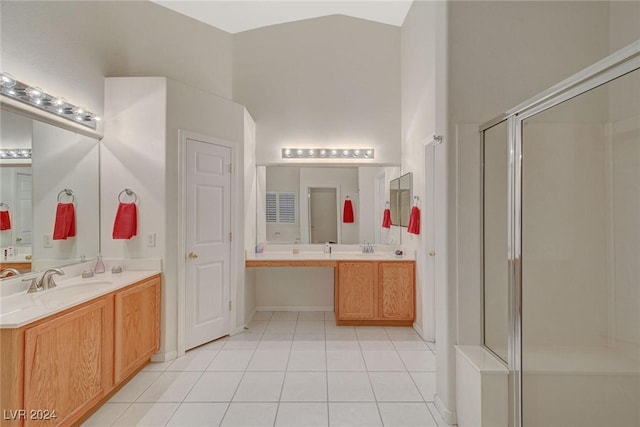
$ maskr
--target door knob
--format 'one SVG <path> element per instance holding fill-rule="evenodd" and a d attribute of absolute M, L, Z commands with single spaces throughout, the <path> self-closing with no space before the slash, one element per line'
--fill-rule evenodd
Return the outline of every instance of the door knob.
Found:
<path fill-rule="evenodd" d="M 21 237 L 17 237 L 16 240 L 16 242 L 21 242 L 23 239 Z"/>
<path fill-rule="evenodd" d="M 188 255 L 189 258 L 194 259 L 198 258 L 198 254 L 197 253 L 192 251 Z"/>
<path fill-rule="evenodd" d="M 434 256 L 436 255 L 435 251 L 431 250 L 433 251 L 429 251 L 428 255 L 430 256 Z"/>

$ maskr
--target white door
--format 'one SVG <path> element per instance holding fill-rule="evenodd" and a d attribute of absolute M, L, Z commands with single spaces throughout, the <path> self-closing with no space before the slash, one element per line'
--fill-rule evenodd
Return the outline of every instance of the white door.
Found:
<path fill-rule="evenodd" d="M 186 237 L 185 242 L 186 254 L 186 286 L 185 290 L 186 304 L 186 331 L 185 338 L 186 350 L 229 334 L 230 305 L 231 211 L 231 175 L 230 171 L 231 148 L 187 138 L 186 149 Z"/>
<path fill-rule="evenodd" d="M 15 227 L 16 231 L 15 238 L 15 244 L 18 246 L 27 246 L 32 244 L 32 231 L 33 227 L 32 214 L 32 174 L 30 172 L 18 172 L 16 175 L 16 222 Z"/>
<path fill-rule="evenodd" d="M 424 247 L 426 254 L 424 265 L 423 291 L 423 302 L 424 312 L 423 331 L 427 339 L 431 341 L 435 339 L 435 259 L 436 255 L 435 248 L 435 193 L 436 189 L 435 156 L 435 144 L 431 143 L 425 147 L 425 198 L 422 208 L 424 212 L 422 216 L 424 224 Z"/>
<path fill-rule="evenodd" d="M 310 243 L 315 244 L 329 242 L 338 243 L 337 223 L 338 223 L 337 213 L 336 188 L 309 188 L 309 203 Z"/>

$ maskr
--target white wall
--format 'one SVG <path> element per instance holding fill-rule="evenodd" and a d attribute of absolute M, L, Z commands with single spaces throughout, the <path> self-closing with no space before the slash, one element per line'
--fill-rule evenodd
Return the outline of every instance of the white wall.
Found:
<path fill-rule="evenodd" d="M 30 2 L 0 2 L 0 30 L 2 71 L 10 73 L 19 80 L 42 87 L 46 91 L 65 98 L 76 105 L 80 105 L 102 115 L 104 101 L 104 76 L 133 76 L 162 75 L 197 86 L 227 98 L 231 98 L 231 35 L 147 1 L 130 1 L 124 2 L 34 1 Z"/>
<path fill-rule="evenodd" d="M 640 284 L 638 280 L 640 274 L 640 201 L 640 107 L 637 103 L 634 109 L 627 110 L 632 114 L 625 119 L 618 120 L 610 124 L 610 131 L 609 135 L 611 143 L 608 153 L 612 171 L 609 190 L 612 207 L 612 224 L 611 237 L 614 243 L 608 249 L 613 251 L 614 257 L 611 267 L 614 279 L 608 291 L 615 297 L 610 299 L 614 310 L 609 319 L 613 342 L 616 347 L 635 351 L 635 354 L 640 354 Z M 637 75 L 635 79 L 636 90 L 631 92 L 637 95 L 639 82 Z"/>
<path fill-rule="evenodd" d="M 450 132 L 456 137 L 451 141 L 455 149 L 450 165 L 456 172 L 454 184 L 457 207 L 457 232 L 451 237 L 456 246 L 457 259 L 452 260 L 459 268 L 456 278 L 452 278 L 458 287 L 459 315 L 458 339 L 460 343 L 480 343 L 479 205 L 480 151 L 478 125 L 600 59 L 608 54 L 608 4 L 600 2 L 451 2 L 450 7 L 449 31 L 450 41 Z"/>
<path fill-rule="evenodd" d="M 449 3 L 448 34 L 449 97 L 448 148 L 452 152 L 448 159 L 451 202 L 449 216 L 453 222 L 448 234 L 450 276 L 449 287 L 454 295 L 446 307 L 457 316 L 450 328 L 458 344 L 480 344 L 481 313 L 480 270 L 480 153 L 478 125 L 501 113 L 607 55 L 609 48 L 609 5 L 605 2 L 491 2 L 458 1 Z"/>
<path fill-rule="evenodd" d="M 252 124 L 243 107 L 206 92 L 169 79 L 158 77 L 107 78 L 105 86 L 105 134 L 101 161 L 103 174 L 102 187 L 102 221 L 103 252 L 106 257 L 162 258 L 164 271 L 162 336 L 160 353 L 170 356 L 177 348 L 177 290 L 180 283 L 177 270 L 179 256 L 176 245 L 178 233 L 179 129 L 227 140 L 234 146 L 233 160 L 237 166 L 232 187 L 242 189 L 236 192 L 235 212 L 243 212 L 245 184 L 244 177 L 244 157 L 245 125 L 250 145 Z M 127 241 L 115 241 L 110 238 L 113 214 L 117 203 L 117 195 L 124 187 L 133 189 L 139 196 L 138 215 L 138 237 Z M 237 292 L 235 296 L 234 323 L 244 325 L 244 270 L 245 228 L 244 215 L 231 223 L 236 243 L 232 257 L 234 264 L 232 268 Z M 144 237 L 150 232 L 156 233 L 156 247 L 147 247 Z"/>
<path fill-rule="evenodd" d="M 167 104 L 166 177 L 164 185 L 167 204 L 165 208 L 166 215 L 165 220 L 167 235 L 167 242 L 177 242 L 178 208 L 178 152 L 179 130 L 184 130 L 225 140 L 232 145 L 232 190 L 235 201 L 232 207 L 233 216 L 231 223 L 233 236 L 232 253 L 232 269 L 231 276 L 236 288 L 232 313 L 232 324 L 241 327 L 244 323 L 244 276 L 245 218 L 244 207 L 246 185 L 252 185 L 244 177 L 245 140 L 251 145 L 252 137 L 251 133 L 253 126 L 243 106 L 200 89 L 167 78 Z M 177 252 L 177 244 L 168 244 L 165 254 L 165 277 L 168 289 L 180 285 L 180 279 L 177 275 L 177 259 L 185 255 Z M 175 321 L 167 323 L 169 327 L 175 327 Z M 248 176 L 249 181 L 255 181 L 254 176 Z M 174 301 L 169 294 L 168 301 Z"/>
<path fill-rule="evenodd" d="M 52 265 L 60 265 L 59 261 L 50 261 L 63 259 L 71 262 L 78 262 L 82 256 L 95 257 L 99 249 L 99 181 L 98 172 L 99 156 L 98 140 L 34 120 L 33 125 L 32 154 L 33 198 L 33 270 L 37 271 Z M 75 217 L 76 237 L 53 241 L 51 249 L 43 246 L 43 236 L 53 236 L 58 193 L 64 189 L 71 189 L 75 197 Z M 63 202 L 71 202 L 70 198 L 64 195 L 59 199 Z"/>
<path fill-rule="evenodd" d="M 282 163 L 280 149 L 287 146 L 304 147 L 328 147 L 343 146 L 376 148 L 374 163 L 399 164 L 400 106 L 400 61 L 399 54 L 400 32 L 397 27 L 341 16 L 330 16 L 257 29 L 233 35 L 234 65 L 233 98 L 247 107 L 257 123 L 257 138 L 256 155 L 258 164 Z"/>
<path fill-rule="evenodd" d="M 528 123 L 523 133 L 522 223 L 523 335 L 523 346 L 597 346 L 606 344 L 607 326 L 607 267 L 605 162 L 605 124 L 549 123 L 544 119 L 553 117 L 556 110 L 549 110 L 534 122 Z"/>
<path fill-rule="evenodd" d="M 258 310 L 277 311 L 285 310 L 302 311 L 333 311 L 334 307 L 334 273 L 333 268 L 298 267 L 300 268 L 255 268 L 247 270 L 256 270 L 256 306 Z"/>
<path fill-rule="evenodd" d="M 383 200 L 378 200 L 378 204 L 376 204 L 375 189 L 375 184 L 376 176 L 384 172 L 384 168 L 368 167 L 370 168 L 358 168 L 358 174 L 357 178 L 359 199 L 359 210 L 356 212 L 357 216 L 359 242 L 367 241 L 372 243 L 376 242 L 376 228 L 380 229 L 382 222 L 382 213 L 384 209 L 384 205 L 388 198 L 388 194 Z"/>
<path fill-rule="evenodd" d="M 450 319 L 455 310 L 447 277 L 447 229 L 450 216 L 448 212 L 447 159 L 449 136 L 447 132 L 447 4 L 442 2 L 413 2 L 402 28 L 401 64 L 402 90 L 402 173 L 413 172 L 413 194 L 419 196 L 421 213 L 421 235 L 409 235 L 404 227 L 400 229 L 403 245 L 417 253 L 416 273 L 417 297 L 416 327 L 426 339 L 437 341 L 437 405 L 445 418 L 451 423 L 455 422 L 455 392 L 454 381 L 455 357 L 451 337 L 455 328 Z M 426 170 L 424 142 L 432 139 L 433 135 L 443 135 L 445 143 L 435 147 L 435 170 Z M 431 199 L 434 204 L 434 229 L 429 230 L 426 214 Z M 425 179 L 428 173 L 436 178 L 432 194 L 425 189 Z M 437 257 L 430 257 L 425 254 L 434 249 Z"/>
<path fill-rule="evenodd" d="M 16 174 L 18 171 L 31 173 L 31 167 L 28 163 L 25 167 L 17 167 L 0 166 L 0 201 L 8 205 L 8 209 L 12 226 L 10 230 L 0 231 L 0 247 L 14 246 L 16 242 L 14 237 L 17 217 L 16 192 Z M 2 110 L 0 113 L 0 148 L 6 149 L 11 148 L 31 148 L 32 132 L 31 119 L 18 115 L 8 111 Z M 2 210 L 7 209 L 3 205 Z"/>

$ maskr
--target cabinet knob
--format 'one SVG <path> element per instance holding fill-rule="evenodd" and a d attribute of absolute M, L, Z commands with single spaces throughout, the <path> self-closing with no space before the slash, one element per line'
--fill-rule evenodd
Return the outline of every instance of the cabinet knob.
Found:
<path fill-rule="evenodd" d="M 433 250 L 429 251 L 428 255 L 431 256 L 435 256 L 436 254 L 437 253 Z"/>
<path fill-rule="evenodd" d="M 188 255 L 189 258 L 194 259 L 198 258 L 198 254 L 197 253 L 192 251 Z"/>

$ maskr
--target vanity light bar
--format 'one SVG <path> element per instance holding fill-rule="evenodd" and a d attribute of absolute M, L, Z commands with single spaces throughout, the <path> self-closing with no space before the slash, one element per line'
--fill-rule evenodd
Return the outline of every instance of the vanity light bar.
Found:
<path fill-rule="evenodd" d="M 95 130 L 100 117 L 84 108 L 69 103 L 65 99 L 48 94 L 38 87 L 30 86 L 13 78 L 9 73 L 0 73 L 0 93 L 8 97 L 67 119 Z"/>
<path fill-rule="evenodd" d="M 15 148 L 15 149 L 12 148 L 8 149 L 0 149 L 0 159 L 30 159 L 32 155 L 32 149 Z"/>
<path fill-rule="evenodd" d="M 345 148 L 282 148 L 282 158 L 285 159 L 310 158 L 319 159 L 325 158 L 330 159 L 374 159 L 375 150 L 370 148 L 347 149 Z"/>

